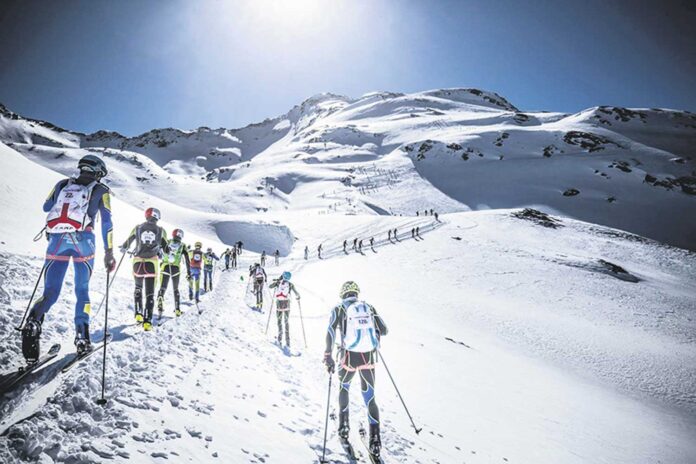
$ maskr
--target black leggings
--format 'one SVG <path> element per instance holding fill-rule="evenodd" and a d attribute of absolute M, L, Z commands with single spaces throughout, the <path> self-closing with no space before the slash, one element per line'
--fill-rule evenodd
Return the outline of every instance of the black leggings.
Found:
<path fill-rule="evenodd" d="M 283 328 L 285 335 L 286 345 L 290 346 L 289 321 L 289 308 L 289 300 L 276 300 L 277 311 L 276 309 L 278 330 L 278 334 L 277 338 L 279 343 L 281 343 L 283 334 Z M 284 320 L 284 327 L 283 324 L 283 318 Z"/>
<path fill-rule="evenodd" d="M 176 311 L 180 309 L 180 295 L 179 290 L 180 270 L 179 266 L 171 265 L 165 265 L 162 271 L 160 286 L 160 289 L 158 295 L 159 310 L 162 310 L 163 298 L 166 291 L 171 277 L 174 296 L 175 306 Z"/>
<path fill-rule="evenodd" d="M 133 264 L 135 284 L 134 298 L 135 302 L 135 310 L 136 314 L 141 314 L 144 318 L 144 322 L 151 322 L 154 306 L 154 297 L 156 274 L 156 263 L 147 261 L 145 262 L 137 262 Z M 143 286 L 145 289 L 145 307 L 143 312 Z"/>
<path fill-rule="evenodd" d="M 368 411 L 368 418 L 369 424 L 379 424 L 379 410 L 375 400 L 375 394 L 374 390 L 375 382 L 375 372 L 374 368 L 356 370 L 350 371 L 340 365 L 338 372 L 340 382 L 339 399 L 339 408 L 341 413 L 348 413 L 349 407 L 349 390 L 351 382 L 355 374 L 358 373 L 361 381 L 361 387 L 362 395 Z"/>
<path fill-rule="evenodd" d="M 257 305 L 262 305 L 263 303 L 263 293 L 264 281 L 262 280 L 255 280 L 253 290 L 256 297 L 256 301 Z"/>

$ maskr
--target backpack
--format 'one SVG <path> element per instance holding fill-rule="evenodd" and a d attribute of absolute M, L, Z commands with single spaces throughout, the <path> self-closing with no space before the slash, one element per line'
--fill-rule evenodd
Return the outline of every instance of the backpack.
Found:
<path fill-rule="evenodd" d="M 258 280 L 263 280 L 264 278 L 264 272 L 262 268 L 261 267 L 257 267 L 254 274 L 255 274 L 255 278 Z"/>
<path fill-rule="evenodd" d="M 96 180 L 87 185 L 81 185 L 74 183 L 74 179 L 69 179 L 65 185 L 60 191 L 54 205 L 48 213 L 46 219 L 47 231 L 50 233 L 69 233 L 77 231 L 84 231 L 88 223 L 88 208 L 94 188 L 97 184 Z"/>
<path fill-rule="evenodd" d="M 281 300 L 288 300 L 290 296 L 290 291 L 291 289 L 290 282 L 286 281 L 280 281 L 276 289 L 275 295 L 276 299 Z"/>
<path fill-rule="evenodd" d="M 172 240 L 169 243 L 169 252 L 164 258 L 164 263 L 179 266 L 184 246 L 180 241 Z"/>
<path fill-rule="evenodd" d="M 153 258 L 159 255 L 161 248 L 161 244 L 163 232 L 161 228 L 154 224 L 146 222 L 137 226 L 135 233 L 136 243 L 135 256 L 142 258 Z"/>
<path fill-rule="evenodd" d="M 362 301 L 355 301 L 346 308 L 344 308 L 346 316 L 345 331 L 343 335 L 343 343 L 344 347 L 347 351 L 364 353 L 372 351 L 378 347 L 378 343 L 373 315 L 370 306 Z"/>

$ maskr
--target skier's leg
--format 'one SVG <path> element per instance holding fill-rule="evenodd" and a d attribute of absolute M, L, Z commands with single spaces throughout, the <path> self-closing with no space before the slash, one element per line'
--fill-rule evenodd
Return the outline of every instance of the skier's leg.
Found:
<path fill-rule="evenodd" d="M 279 346 L 282 342 L 282 323 L 283 311 L 276 309 L 277 322 L 278 330 L 277 339 Z"/>
<path fill-rule="evenodd" d="M 142 294 L 143 286 L 143 277 L 135 276 L 135 288 L 134 293 L 135 309 L 136 321 L 142 322 L 143 312 Z"/>
<path fill-rule="evenodd" d="M 375 393 L 374 389 L 375 383 L 375 371 L 373 367 L 369 369 L 363 369 L 359 371 L 361 382 L 362 395 L 368 411 L 368 420 L 369 424 L 379 424 L 379 410 L 375 398 Z"/>
<path fill-rule="evenodd" d="M 28 316 L 30 320 L 43 321 L 44 315 L 58 299 L 62 286 L 63 281 L 69 264 L 69 256 L 67 260 L 57 260 L 47 259 L 44 264 L 45 268 L 44 277 L 44 286 L 43 295 L 33 304 Z"/>
<path fill-rule="evenodd" d="M 157 301 L 157 307 L 160 315 L 163 311 L 163 306 L 164 296 L 166 292 L 171 274 L 172 270 L 172 266 L 168 265 L 162 269 L 162 272 L 160 278 L 160 287 L 158 292 Z"/>
<path fill-rule="evenodd" d="M 179 290 L 180 272 L 176 272 L 172 277 L 172 284 L 174 296 L 175 310 L 177 316 L 180 312 L 180 295 Z"/>
<path fill-rule="evenodd" d="M 145 310 L 144 321 L 151 324 L 153 313 L 154 305 L 155 277 L 151 276 L 144 279 L 145 297 Z"/>
<path fill-rule="evenodd" d="M 93 270 L 94 258 L 79 262 L 77 258 L 74 261 L 74 282 L 76 298 L 75 312 L 75 316 L 74 320 L 76 332 L 76 340 L 81 339 L 89 342 L 90 339 L 89 328 L 91 305 L 89 295 L 89 283 Z"/>
<path fill-rule="evenodd" d="M 289 322 L 289 309 L 288 309 L 284 311 L 285 327 L 284 325 L 285 331 L 286 346 L 290 346 Z"/>
<path fill-rule="evenodd" d="M 338 369 L 338 375 L 340 383 L 339 390 L 339 435 L 343 438 L 347 438 L 349 434 L 349 392 L 351 381 L 356 371 L 346 369 L 342 362 Z"/>

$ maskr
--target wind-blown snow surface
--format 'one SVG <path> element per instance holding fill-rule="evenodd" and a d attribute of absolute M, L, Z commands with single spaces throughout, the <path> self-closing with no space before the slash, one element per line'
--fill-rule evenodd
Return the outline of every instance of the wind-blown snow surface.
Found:
<path fill-rule="evenodd" d="M 695 253 L 591 222 L 610 224 L 672 244 L 695 249 L 693 178 L 693 115 L 674 111 L 597 108 L 576 114 L 522 113 L 499 95 L 460 88 L 408 95 L 376 93 L 353 99 L 329 94 L 313 97 L 283 116 L 238 130 L 155 131 L 130 139 L 113 133 L 77 134 L 0 110 L 0 162 L 4 173 L 0 187 L 5 218 L 0 224 L 0 362 L 3 374 L 21 363 L 17 325 L 41 266 L 45 242 L 30 240 L 43 227 L 42 201 L 59 177 L 73 172 L 76 160 L 87 152 L 104 156 L 110 168 L 116 243 L 122 242 L 147 205 L 161 208 L 165 229 L 184 228 L 187 242 L 200 240 L 217 251 L 240 238 L 254 252 L 244 252 L 239 271 L 217 272 L 214 291 L 203 297 L 201 316 L 188 304 L 182 317 L 173 320 L 171 289 L 166 295 L 165 325 L 143 334 L 132 322 L 132 280 L 124 265 L 112 286 L 109 325 L 114 337 L 107 356 L 107 407 L 93 403 L 100 393 L 101 355 L 95 355 L 64 375 L 56 375 L 72 348 L 73 287 L 69 270 L 61 298 L 46 317 L 42 346 L 60 342 L 64 349 L 55 361 L 0 401 L 0 462 L 316 462 L 321 451 L 328 378 L 321 363 L 326 325 L 341 282 L 354 278 L 390 326 L 381 351 L 422 433 L 416 437 L 381 363 L 377 369 L 377 398 L 381 411 L 386 463 L 690 463 L 696 461 L 696 258 Z M 286 356 L 270 342 L 277 331 L 274 319 L 266 336 L 267 313 L 252 312 L 245 304 L 246 268 L 264 250 L 283 254 L 281 266 L 267 268 L 271 277 L 289 269 L 301 294 L 307 349 L 295 302 L 291 318 L 292 343 L 302 356 Z M 99 254 L 91 286 L 94 338 L 102 336 L 104 309 L 97 313 L 106 280 Z M 472 212 L 467 210 L 531 205 L 585 219 L 589 222 L 506 209 Z M 365 418 L 357 383 L 352 388 L 352 430 L 357 447 L 357 427 Z M 330 420 L 327 455 L 332 462 L 346 462 L 336 438 L 336 420 Z M 363 253 L 342 253 L 343 240 L 364 239 Z M 442 222 L 414 214 L 414 209 L 436 208 Z M 399 240 L 388 241 L 387 230 L 399 229 Z M 568 187 L 580 190 L 576 196 L 561 195 Z M 330 412 L 336 413 L 336 378 Z M 422 238 L 410 238 L 413 227 L 420 227 Z M 310 261 L 302 259 L 304 246 L 310 247 Z M 321 242 L 325 259 L 315 259 Z"/>

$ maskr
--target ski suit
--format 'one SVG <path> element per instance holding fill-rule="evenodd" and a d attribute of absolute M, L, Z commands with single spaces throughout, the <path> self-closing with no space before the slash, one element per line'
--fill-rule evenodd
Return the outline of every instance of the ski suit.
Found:
<path fill-rule="evenodd" d="M 204 288 L 205 292 L 212 291 L 213 287 L 212 277 L 213 273 L 214 264 L 213 260 L 218 261 L 219 259 L 214 252 L 206 252 L 203 257 L 204 267 Z"/>
<path fill-rule="evenodd" d="M 290 300 L 291 292 L 295 294 L 297 299 L 299 300 L 300 296 L 292 282 L 280 278 L 270 283 L 269 288 L 276 289 L 274 293 L 278 330 L 277 340 L 279 344 L 282 343 L 283 329 L 283 318 L 284 320 L 284 329 L 286 345 L 290 347 L 289 324 Z"/>
<path fill-rule="evenodd" d="M 191 276 L 189 288 L 189 300 L 194 299 L 198 303 L 200 299 L 200 284 L 201 272 L 203 268 L 204 254 L 200 248 L 195 248 L 189 252 Z"/>
<path fill-rule="evenodd" d="M 339 397 L 340 423 L 347 423 L 349 408 L 349 389 L 352 380 L 357 371 L 361 380 L 362 396 L 368 410 L 368 420 L 370 424 L 379 424 L 379 410 L 375 401 L 375 367 L 380 337 L 387 334 L 388 330 L 385 323 L 372 306 L 354 297 L 350 297 L 345 299 L 332 310 L 326 337 L 325 355 L 330 356 L 336 337 L 337 330 L 341 335 L 341 343 L 337 359 L 339 363 L 338 372 L 340 384 Z"/>
<path fill-rule="evenodd" d="M 175 307 L 177 314 L 180 312 L 180 300 L 179 283 L 181 271 L 181 260 L 183 255 L 186 264 L 187 276 L 190 276 L 190 261 L 187 246 L 181 242 L 179 238 L 173 238 L 168 243 L 169 252 L 164 254 L 161 265 L 161 269 L 160 288 L 158 294 L 158 311 L 162 314 L 163 308 L 164 295 L 167 289 L 169 281 L 171 278 L 174 297 Z"/>
<path fill-rule="evenodd" d="M 59 296 L 67 269 L 72 259 L 74 270 L 74 285 L 76 297 L 74 320 L 76 333 L 89 341 L 89 321 L 91 306 L 89 295 L 89 282 L 92 274 L 96 244 L 93 230 L 98 212 L 101 218 L 101 231 L 104 249 L 112 249 L 112 221 L 110 203 L 110 193 L 108 187 L 91 179 L 80 176 L 59 181 L 49 194 L 42 208 L 47 214 L 47 235 L 48 243 L 44 265 L 44 287 L 43 294 L 32 306 L 28 317 L 38 321 L 43 321 L 44 316 L 56 302 Z"/>
<path fill-rule="evenodd" d="M 252 278 L 254 283 L 253 286 L 253 290 L 256 297 L 256 303 L 257 307 L 261 307 L 263 304 L 263 290 L 264 284 L 267 280 L 267 276 L 265 270 L 261 266 L 257 266 L 251 268 L 250 274 L 250 278 Z"/>
<path fill-rule="evenodd" d="M 121 248 L 126 251 L 134 241 L 136 245 L 132 261 L 135 284 L 134 296 L 135 308 L 135 314 L 143 316 L 143 322 L 151 323 L 155 300 L 155 286 L 159 265 L 159 257 L 161 253 L 168 253 L 169 249 L 165 230 L 157 224 L 155 220 L 148 220 L 133 229 Z M 143 286 L 145 290 L 145 306 L 143 309 Z"/>

